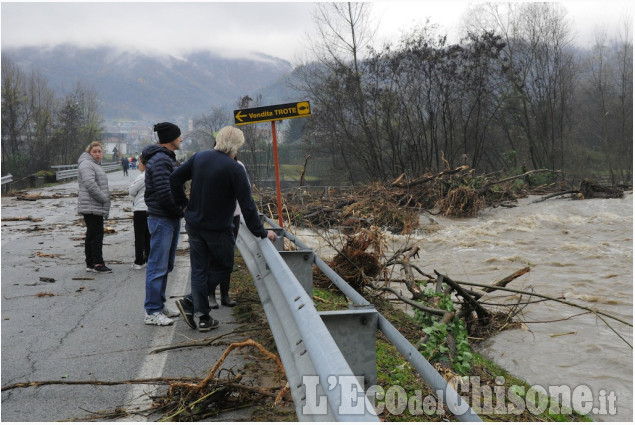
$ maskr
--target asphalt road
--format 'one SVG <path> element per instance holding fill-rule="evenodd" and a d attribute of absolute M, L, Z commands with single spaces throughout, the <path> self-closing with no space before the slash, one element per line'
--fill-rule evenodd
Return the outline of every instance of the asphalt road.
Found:
<path fill-rule="evenodd" d="M 236 327 L 228 307 L 212 310 L 212 315 L 221 321 L 220 327 L 207 333 L 191 330 L 179 317 L 174 325 L 165 327 L 144 325 L 145 270 L 131 270 L 134 254 L 134 237 L 131 211 L 132 201 L 129 196 L 113 196 L 111 211 L 106 227 L 113 230 L 104 237 L 104 260 L 113 270 L 112 275 L 85 272 L 83 240 L 85 229 L 77 212 L 77 181 L 48 188 L 28 190 L 29 195 L 40 194 L 40 198 L 32 201 L 22 200 L 15 196 L 2 197 L 1 258 L 1 386 L 34 381 L 121 381 L 143 378 L 168 377 L 205 377 L 231 341 L 245 339 L 233 334 L 222 339 L 225 344 L 173 350 L 151 355 L 153 349 L 188 341 L 214 337 L 229 332 Z M 166 387 L 158 385 L 56 385 L 2 390 L 1 421 L 54 421 L 89 417 L 93 414 L 122 407 L 132 411 L 147 406 L 151 394 Z M 189 258 L 186 251 L 178 253 L 175 269 L 169 276 L 167 290 L 168 304 L 174 308 L 174 301 L 189 291 Z M 109 173 L 110 192 L 126 191 L 139 171 L 131 169 L 126 177 L 120 171 Z M 237 368 L 245 361 L 238 355 L 229 355 L 223 366 Z M 187 235 L 183 228 L 178 250 L 187 249 Z M 124 420 L 153 420 L 143 415 L 132 415 Z M 15 220 L 30 216 L 34 220 Z"/>

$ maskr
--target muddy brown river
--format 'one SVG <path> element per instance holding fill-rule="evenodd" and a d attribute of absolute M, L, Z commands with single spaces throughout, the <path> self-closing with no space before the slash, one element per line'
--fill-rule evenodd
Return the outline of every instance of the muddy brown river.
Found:
<path fill-rule="evenodd" d="M 430 273 L 436 270 L 460 281 L 491 284 L 528 265 L 532 271 L 511 282 L 509 288 L 530 290 L 608 313 L 633 324 L 633 194 L 628 191 L 623 199 L 594 199 L 579 201 L 554 198 L 538 203 L 539 195 L 521 199 L 515 208 L 486 209 L 472 219 L 422 218 L 423 228 L 410 236 L 389 236 L 389 246 L 396 247 L 417 243 L 422 249 L 420 257 L 413 261 L 423 270 Z M 589 387 L 597 410 L 589 412 L 595 421 L 633 421 L 633 350 L 620 336 L 632 345 L 633 339 L 632 328 L 616 321 L 604 318 L 613 330 L 593 314 L 577 308 L 554 302 L 541 302 L 527 305 L 520 318 L 526 325 L 521 329 L 506 331 L 486 341 L 477 348 L 479 352 L 529 383 L 546 389 L 550 386 L 565 386 L 573 390 Z M 307 230 L 298 230 L 296 234 L 324 258 L 334 255 L 328 244 Z M 497 301 L 512 301 L 511 294 L 496 292 Z M 607 404 L 614 395 L 614 410 Z"/>

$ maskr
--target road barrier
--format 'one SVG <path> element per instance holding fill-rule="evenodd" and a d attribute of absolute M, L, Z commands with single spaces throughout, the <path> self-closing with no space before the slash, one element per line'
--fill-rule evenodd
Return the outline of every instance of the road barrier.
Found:
<path fill-rule="evenodd" d="M 78 164 L 74 164 L 72 165 L 63 165 L 51 166 L 51 168 L 56 169 L 56 180 L 58 181 L 73 178 L 77 178 L 78 172 Z M 120 166 L 119 162 L 109 162 L 107 163 L 102 163 L 101 165 L 105 172 L 118 171 Z"/>
<path fill-rule="evenodd" d="M 458 420 L 473 422 L 482 421 L 471 408 L 404 336 L 367 301 L 339 276 L 307 246 L 267 217 L 261 215 L 261 220 L 280 236 L 275 246 L 269 240 L 254 237 L 243 222 L 240 227 L 237 246 L 254 280 L 283 364 L 299 421 L 379 421 L 365 391 L 351 393 L 350 387 L 340 384 L 353 376 L 363 391 L 376 383 L 376 359 L 375 332 L 379 329 L 412 365 L 436 393 Z M 316 312 L 312 297 L 312 267 L 314 263 L 352 302 L 348 311 Z M 298 247 L 298 251 L 283 251 L 283 238 L 287 238 Z"/>
<path fill-rule="evenodd" d="M 9 175 L 3 176 L 1 178 L 1 184 L 3 185 L 8 184 L 12 182 L 13 182 L 13 177 L 11 174 L 7 174 Z"/>
<path fill-rule="evenodd" d="M 10 174 L 6 175 L 1 177 L 1 182 L 2 192 L 5 193 L 7 192 L 9 187 L 10 187 L 10 183 L 14 182 L 13 181 L 13 177 L 12 174 Z"/>

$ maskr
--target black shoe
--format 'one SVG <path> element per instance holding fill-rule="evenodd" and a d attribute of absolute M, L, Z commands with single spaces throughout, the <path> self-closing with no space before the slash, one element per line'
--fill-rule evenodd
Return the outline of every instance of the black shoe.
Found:
<path fill-rule="evenodd" d="M 231 299 L 229 295 L 224 295 L 226 296 L 221 295 L 221 304 L 224 306 L 232 307 L 236 306 L 236 302 Z"/>
<path fill-rule="evenodd" d="M 109 268 L 103 264 L 96 264 L 93 269 L 94 272 L 99 273 L 112 273 L 112 269 Z"/>
<path fill-rule="evenodd" d="M 211 318 L 211 316 L 207 315 L 205 315 L 200 317 L 199 322 L 199 331 L 204 332 L 206 332 L 218 327 L 219 325 L 219 321 L 215 319 Z"/>
<path fill-rule="evenodd" d="M 196 329 L 197 326 L 194 320 L 193 309 L 193 305 L 191 301 L 186 298 L 174 301 L 185 322 L 191 329 Z"/>
<path fill-rule="evenodd" d="M 210 294 L 208 298 L 209 298 L 209 302 L 210 308 L 215 309 L 219 309 L 219 306 L 217 302 L 214 294 Z"/>

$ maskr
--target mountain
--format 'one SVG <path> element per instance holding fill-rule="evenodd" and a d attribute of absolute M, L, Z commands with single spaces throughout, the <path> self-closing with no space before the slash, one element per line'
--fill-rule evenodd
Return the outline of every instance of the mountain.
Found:
<path fill-rule="evenodd" d="M 274 104 L 295 101 L 297 96 L 285 86 L 285 81 L 292 70 L 291 64 L 287 61 L 262 54 L 255 54 L 248 58 L 230 58 L 208 51 L 196 51 L 179 57 L 118 50 L 110 47 L 88 48 L 65 44 L 51 47 L 4 48 L 1 54 L 13 61 L 25 71 L 35 70 L 47 79 L 50 87 L 62 96 L 72 90 L 78 81 L 97 92 L 103 115 L 107 119 L 153 120 L 158 121 L 181 117 L 196 116 L 209 111 L 211 107 L 225 107 L 229 110 L 235 109 L 238 99 L 245 95 L 263 94 L 263 104 Z M 261 89 L 266 89 L 267 94 L 262 93 Z"/>

